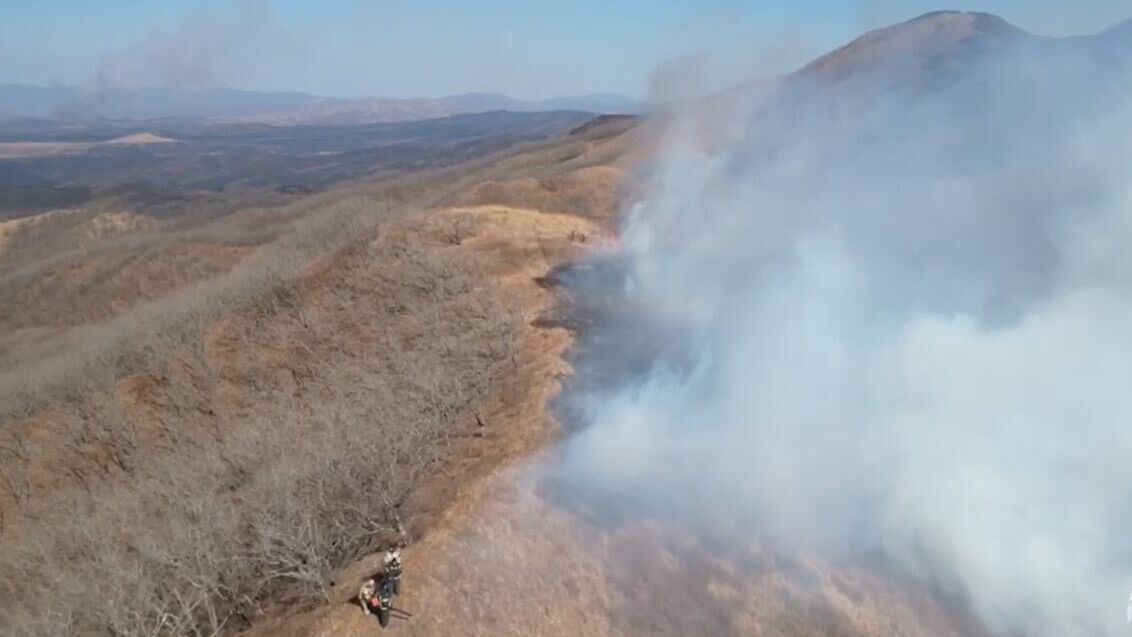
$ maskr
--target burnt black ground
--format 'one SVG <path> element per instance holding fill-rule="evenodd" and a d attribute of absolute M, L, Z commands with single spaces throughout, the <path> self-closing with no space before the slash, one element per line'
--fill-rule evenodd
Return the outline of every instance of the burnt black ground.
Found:
<path fill-rule="evenodd" d="M 575 344 L 567 359 L 575 372 L 567 381 L 553 408 L 558 420 L 571 432 L 581 431 L 592 422 L 591 405 L 597 400 L 636 382 L 657 366 L 662 365 L 671 370 L 687 369 L 689 357 L 682 344 L 680 325 L 665 319 L 626 292 L 631 271 L 623 256 L 612 255 L 557 267 L 540 280 L 540 284 L 555 290 L 558 297 L 555 307 L 538 321 L 543 325 L 567 328 L 575 335 Z"/>

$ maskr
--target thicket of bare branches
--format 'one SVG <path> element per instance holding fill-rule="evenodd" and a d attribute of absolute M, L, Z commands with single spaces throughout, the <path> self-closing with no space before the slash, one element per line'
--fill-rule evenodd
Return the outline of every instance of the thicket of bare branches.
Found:
<path fill-rule="evenodd" d="M 8 353 L 0 361 L 6 370 L 0 374 L 0 421 L 29 416 L 35 409 L 108 384 L 126 374 L 160 363 L 166 352 L 193 340 L 204 324 L 236 306 L 270 294 L 297 279 L 311 260 L 335 251 L 360 237 L 373 236 L 379 219 L 389 214 L 389 204 L 367 197 L 350 197 L 332 203 L 316 214 L 296 218 L 278 238 L 264 246 L 223 275 L 183 287 L 155 301 L 142 304 L 110 321 L 80 326 L 39 347 Z M 156 243 L 156 250 L 165 246 L 158 237 L 127 237 L 121 242 Z M 127 246 L 115 245 L 124 252 Z"/>
<path fill-rule="evenodd" d="M 447 456 L 462 413 L 510 366 L 517 344 L 517 318 L 466 252 L 413 234 L 380 202 L 366 197 L 341 200 L 251 256 L 224 277 L 196 285 L 109 323 L 76 329 L 39 360 L 21 361 L 1 378 L 0 479 L 0 633 L 30 637 L 65 635 L 218 635 L 247 625 L 268 604 L 310 604 L 331 594 L 334 574 L 346 563 L 392 539 L 402 521 L 413 514 L 410 499 Z M 140 372 L 152 384 L 146 408 L 125 408 L 113 384 Z M 223 340 L 237 353 L 221 364 L 208 356 L 205 330 L 222 320 Z M 57 410 L 44 422 L 19 424 L 48 405 Z"/>
<path fill-rule="evenodd" d="M 0 347 L 0 634 L 27 637 L 67 635 L 148 636 L 214 636 L 237 630 L 274 605 L 304 606 L 332 596 L 341 566 L 392 540 L 425 504 L 421 489 L 450 459 L 457 438 L 474 426 L 475 403 L 511 368 L 518 346 L 518 317 L 461 243 L 475 228 L 470 219 L 456 218 L 441 230 L 403 219 L 408 212 L 455 201 L 476 184 L 569 171 L 606 160 L 595 132 L 559 143 L 525 144 L 451 170 L 376 182 L 350 191 L 315 195 L 285 206 L 232 213 L 226 202 L 199 214 L 204 224 L 177 219 L 93 243 L 60 241 L 45 260 L 26 250 L 27 260 L 5 263 L 0 285 L 21 292 L 48 271 L 109 254 L 157 252 L 179 241 L 232 244 L 256 248 L 225 273 L 141 303 L 101 323 L 83 324 L 49 338 Z M 29 317 L 11 317 L 11 324 L 28 324 Z"/>

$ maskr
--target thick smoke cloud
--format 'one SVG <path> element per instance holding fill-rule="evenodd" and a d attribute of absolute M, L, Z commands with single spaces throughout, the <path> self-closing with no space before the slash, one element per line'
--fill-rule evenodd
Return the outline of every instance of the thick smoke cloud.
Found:
<path fill-rule="evenodd" d="M 592 425 L 567 446 L 560 469 L 577 488 L 618 495 L 662 513 L 710 523 L 723 518 L 787 542 L 833 551 L 878 554 L 932 583 L 963 596 L 993 631 L 1062 637 L 1124 634 L 1124 605 L 1132 579 L 1132 256 L 1132 94 L 1128 74 L 1104 69 L 1086 52 L 1065 46 L 1005 54 L 953 76 L 884 89 L 882 72 L 832 88 L 796 80 L 752 109 L 741 144 L 698 155 L 684 137 L 693 127 L 677 120 L 670 129 L 672 151 L 657 170 L 655 191 L 628 218 L 622 239 L 630 262 L 625 291 L 631 301 L 679 326 L 682 363 L 658 362 L 647 375 L 588 399 Z"/>

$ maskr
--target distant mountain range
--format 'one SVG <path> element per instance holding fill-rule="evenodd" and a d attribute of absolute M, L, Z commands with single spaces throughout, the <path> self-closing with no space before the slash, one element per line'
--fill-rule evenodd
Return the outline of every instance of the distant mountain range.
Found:
<path fill-rule="evenodd" d="M 499 110 L 526 112 L 566 110 L 599 113 L 638 113 L 642 104 L 624 96 L 605 94 L 562 97 L 542 100 L 523 100 L 501 94 L 473 93 L 434 98 L 331 98 L 296 92 L 261 92 L 232 89 L 131 88 L 118 87 L 98 91 L 76 86 L 0 85 L 0 118 L 88 119 L 93 118 L 123 119 L 192 118 L 293 125 L 330 125 L 408 121 Z"/>
<path fill-rule="evenodd" d="M 596 94 L 527 101 L 496 93 L 471 93 L 434 98 L 332 98 L 297 92 L 261 92 L 232 89 L 133 88 L 117 87 L 101 90 L 75 86 L 0 85 L 0 119 L 32 118 L 71 121 L 98 119 L 142 120 L 176 118 L 279 125 L 344 125 L 411 121 L 498 110 L 515 112 L 574 111 L 602 114 L 635 114 L 643 112 L 644 104 L 620 95 Z M 1098 68 L 1132 66 L 1132 19 L 1095 35 L 1054 38 L 1033 35 L 992 14 L 974 12 L 936 11 L 908 21 L 868 32 L 846 45 L 820 57 L 786 78 L 837 82 L 867 74 L 883 79 L 885 83 L 907 86 L 943 81 L 963 74 L 970 66 L 997 52 L 1027 47 L 1036 57 L 1067 54 L 1092 56 Z M 709 99 L 740 95 L 751 87 L 742 85 Z"/>

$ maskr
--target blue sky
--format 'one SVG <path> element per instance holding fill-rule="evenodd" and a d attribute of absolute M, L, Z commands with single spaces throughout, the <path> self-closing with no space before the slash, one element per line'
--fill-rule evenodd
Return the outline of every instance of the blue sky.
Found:
<path fill-rule="evenodd" d="M 613 91 L 643 98 L 664 79 L 664 68 L 694 69 L 697 82 L 723 84 L 739 78 L 788 70 L 866 30 L 938 8 L 978 9 L 996 13 L 1030 31 L 1052 35 L 1093 32 L 1132 15 L 1132 0 L 990 0 L 950 3 L 946 0 L 744 0 L 698 2 L 690 0 L 454 1 L 426 0 L 194 0 L 0 0 L 0 82 L 47 83 L 88 83 L 98 81 L 304 91 L 332 95 L 432 96 L 469 91 L 498 91 L 526 97 Z M 694 62 L 675 66 L 673 60 Z"/>

